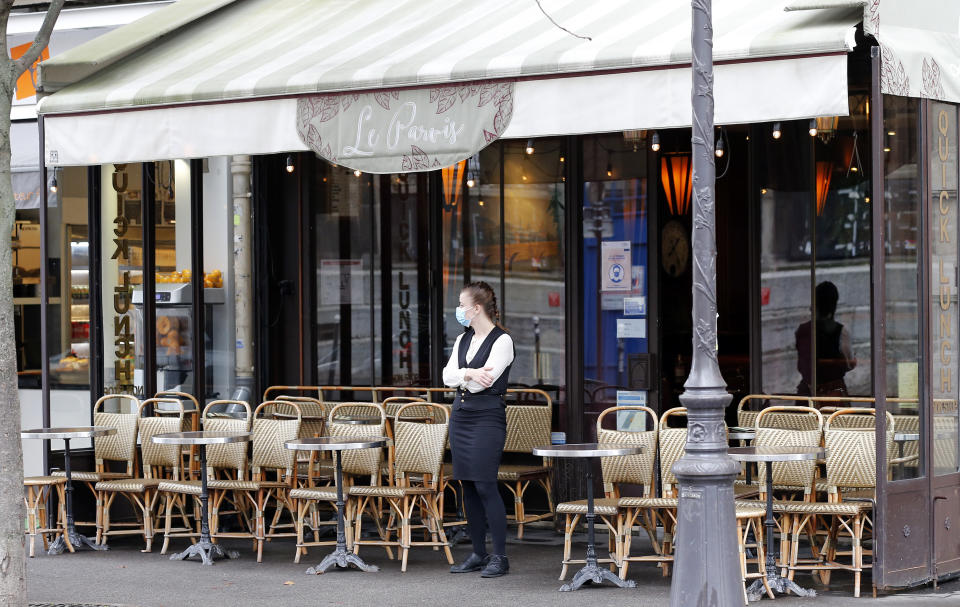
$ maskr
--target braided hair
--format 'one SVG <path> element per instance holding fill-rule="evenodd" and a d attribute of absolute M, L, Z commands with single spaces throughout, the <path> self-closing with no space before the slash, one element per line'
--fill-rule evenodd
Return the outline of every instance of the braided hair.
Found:
<path fill-rule="evenodd" d="M 498 307 L 496 295 L 492 287 L 486 281 L 475 281 L 465 285 L 463 289 L 474 303 L 480 305 L 489 319 L 497 326 L 503 330 L 506 331 L 500 321 L 500 315 Z"/>

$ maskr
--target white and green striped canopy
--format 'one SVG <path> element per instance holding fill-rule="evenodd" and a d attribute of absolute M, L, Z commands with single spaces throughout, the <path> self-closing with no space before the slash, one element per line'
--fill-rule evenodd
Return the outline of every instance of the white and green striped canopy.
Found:
<path fill-rule="evenodd" d="M 171 6 L 45 62 L 40 68 L 40 85 L 46 94 L 38 110 L 47 117 L 48 165 L 144 159 L 146 154 L 262 153 L 303 148 L 296 137 L 291 113 L 288 130 L 274 113 L 288 111 L 297 96 L 314 93 L 412 87 L 462 81 L 517 79 L 516 108 L 507 136 L 526 136 L 689 125 L 690 3 L 680 0 L 541 0 L 542 11 L 535 0 L 181 0 Z M 717 121 L 731 123 L 846 113 L 846 54 L 854 47 L 854 32 L 864 13 L 859 6 L 784 12 L 787 0 L 715 0 L 713 4 L 717 71 Z M 163 141 L 149 141 L 152 151 L 135 151 L 129 133 L 115 150 L 103 145 L 105 127 L 95 117 L 112 113 L 111 130 L 123 130 L 124 119 L 150 140 L 149 130 L 163 130 Z M 247 133 L 217 144 L 169 140 L 206 134 L 204 124 Z M 98 150 L 86 150 L 68 138 L 85 137 L 99 129 Z"/>

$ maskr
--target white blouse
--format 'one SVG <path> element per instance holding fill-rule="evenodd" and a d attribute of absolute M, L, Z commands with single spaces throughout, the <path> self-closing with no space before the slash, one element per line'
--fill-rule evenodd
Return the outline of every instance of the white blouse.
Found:
<path fill-rule="evenodd" d="M 465 368 L 459 368 L 459 348 L 463 333 L 456 338 L 451 356 L 443 371 L 443 380 L 445 385 L 452 388 L 459 388 L 474 393 L 487 389 L 476 381 L 464 381 Z M 512 338 L 506 333 L 497 338 L 493 345 L 489 356 L 484 367 L 491 367 L 491 374 L 496 381 L 514 360 L 514 349 Z M 484 339 L 472 339 L 466 354 L 466 359 L 468 363 L 473 360 Z"/>

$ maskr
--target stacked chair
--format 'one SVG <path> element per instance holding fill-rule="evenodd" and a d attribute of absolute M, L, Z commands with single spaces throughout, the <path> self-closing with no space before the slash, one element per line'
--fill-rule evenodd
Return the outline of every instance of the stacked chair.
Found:
<path fill-rule="evenodd" d="M 232 502 L 239 510 L 248 509 L 253 512 L 253 523 L 248 532 L 228 533 L 219 532 L 212 525 L 212 532 L 219 537 L 248 537 L 254 540 L 257 552 L 257 562 L 262 562 L 263 543 L 269 538 L 296 535 L 292 533 L 277 532 L 276 527 L 285 508 L 295 520 L 296 512 L 289 497 L 289 491 L 296 487 L 296 452 L 285 447 L 285 442 L 299 438 L 301 425 L 299 405 L 291 401 L 265 401 L 254 410 L 252 426 L 252 453 L 250 470 L 251 480 L 213 480 L 208 483 L 215 510 L 219 511 L 227 496 L 232 496 Z M 272 419 L 264 415 L 278 404 L 293 408 L 297 415 L 296 419 Z M 276 502 L 276 510 L 270 525 L 266 521 L 266 512 L 272 500 Z"/>
<path fill-rule="evenodd" d="M 790 543 L 787 562 L 788 576 L 792 579 L 797 570 L 819 571 L 822 583 L 829 584 L 830 572 L 838 569 L 852 572 L 854 576 L 854 596 L 859 598 L 862 572 L 871 565 L 864 563 L 864 557 L 871 554 L 864 546 L 864 536 L 868 537 L 872 527 L 872 512 L 875 501 L 876 475 L 876 440 L 874 410 L 861 408 L 843 408 L 831 413 L 824 425 L 824 445 L 826 449 L 826 476 L 827 502 L 775 502 L 775 511 L 788 515 L 791 522 Z M 823 520 L 828 531 L 823 546 L 810 546 L 814 558 L 805 560 L 799 558 L 800 531 L 806 528 L 813 544 L 818 536 L 815 531 L 818 519 Z M 893 416 L 887 413 L 887 448 L 889 453 L 893 445 L 894 423 Z M 850 540 L 850 551 L 840 550 L 841 539 Z M 840 562 L 841 557 L 848 557 L 848 561 Z"/>
<path fill-rule="evenodd" d="M 109 394 L 97 399 L 93 409 L 93 425 L 115 428 L 116 434 L 93 438 L 95 461 L 95 468 L 91 471 L 72 471 L 72 481 L 82 481 L 97 499 L 99 495 L 95 487 L 96 483 L 106 480 L 133 478 L 136 464 L 136 444 L 140 402 L 135 396 L 123 394 Z M 107 403 L 117 401 L 117 412 L 108 412 L 104 410 Z M 109 471 L 109 462 L 123 465 L 124 471 Z M 100 526 L 100 520 L 93 522 L 76 522 L 76 526 Z M 65 471 L 53 471 L 52 476 L 65 478 Z M 96 505 L 97 514 L 101 512 L 99 501 Z M 125 403 L 129 411 L 123 413 Z M 138 528 L 140 523 L 135 523 L 131 525 Z"/>
<path fill-rule="evenodd" d="M 162 481 L 157 488 L 165 500 L 165 520 L 164 541 L 160 554 L 166 554 L 170 538 L 187 537 L 194 543 L 199 535 L 200 518 L 197 500 L 201 491 L 201 482 L 197 480 L 187 480 L 175 481 Z M 250 430 L 252 416 L 250 406 L 245 401 L 219 400 L 208 403 L 201 414 L 204 431 L 227 432 L 246 432 Z M 212 489 L 213 482 L 226 475 L 226 480 L 246 480 L 247 470 L 247 443 L 233 443 L 207 446 L 207 473 L 210 480 L 208 487 Z M 235 405 L 244 408 L 245 416 L 240 418 L 219 415 L 213 412 L 217 407 Z M 210 527 L 212 534 L 217 532 L 221 513 L 216 500 L 211 500 L 210 511 Z M 184 523 L 184 528 L 172 529 L 173 507 L 177 508 Z M 191 497 L 194 525 L 189 525 L 189 518 L 186 512 L 186 503 Z M 241 517 L 249 524 L 242 509 L 236 509 Z"/>
<path fill-rule="evenodd" d="M 351 486 L 348 491 L 349 496 L 359 502 L 354 510 L 357 514 L 353 540 L 354 552 L 358 554 L 360 546 L 368 544 L 399 547 L 402 572 L 406 571 L 409 549 L 414 546 L 442 547 L 449 564 L 454 563 L 444 530 L 441 503 L 443 493 L 442 478 L 443 456 L 447 440 L 449 413 L 442 405 L 411 402 L 397 409 L 394 431 L 395 448 L 392 452 L 394 480 L 390 485 Z M 385 538 L 381 529 L 381 540 L 362 540 L 360 515 L 374 499 L 381 499 L 387 502 L 396 527 L 387 526 Z M 406 421 L 403 416 L 408 412 L 420 416 L 423 408 L 431 408 L 444 420 L 440 423 L 431 422 L 434 416 L 428 416 L 430 420 Z M 418 541 L 413 537 L 413 517 L 416 510 L 420 512 L 426 539 Z M 396 532 L 396 539 L 391 539 L 392 532 Z"/>
<path fill-rule="evenodd" d="M 98 511 L 97 543 L 106 544 L 109 536 L 142 533 L 145 543 L 144 552 L 151 552 L 154 531 L 154 510 L 159 496 L 158 487 L 163 480 L 181 480 L 182 462 L 178 447 L 174 445 L 161 445 L 153 442 L 152 437 L 158 434 L 181 431 L 182 425 L 186 418 L 186 411 L 181 400 L 168 398 L 152 398 L 141 402 L 138 412 L 139 420 L 138 426 L 142 456 L 141 461 L 143 472 L 142 476 L 133 478 L 104 480 L 96 483 Z M 111 529 L 110 509 L 117 497 L 121 495 L 137 506 L 143 529 Z M 178 417 L 156 417 L 156 406 L 162 403 L 175 405 L 180 408 Z"/>

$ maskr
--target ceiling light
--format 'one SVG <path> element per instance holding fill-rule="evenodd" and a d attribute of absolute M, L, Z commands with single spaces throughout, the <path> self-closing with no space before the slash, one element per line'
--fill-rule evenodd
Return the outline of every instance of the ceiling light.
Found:
<path fill-rule="evenodd" d="M 896 134 L 895 130 L 889 130 L 887 133 L 888 136 L 895 136 Z"/>
<path fill-rule="evenodd" d="M 659 135 L 657 131 L 654 131 L 651 138 L 651 150 L 655 152 L 659 151 L 661 147 Z"/>
<path fill-rule="evenodd" d="M 294 172 L 294 164 L 293 157 L 292 155 L 288 155 L 286 159 L 286 170 L 289 174 L 290 173 Z"/>
<path fill-rule="evenodd" d="M 782 135 L 781 126 L 780 122 L 775 122 L 773 126 L 772 136 L 775 140 L 779 140 Z"/>
<path fill-rule="evenodd" d="M 612 177 L 613 175 L 613 169 L 612 164 L 608 163 L 607 167 L 606 168 L 606 173 L 607 177 Z"/>
<path fill-rule="evenodd" d="M 526 146 L 525 151 L 526 155 L 531 155 L 535 152 L 534 141 L 533 139 L 529 139 Z"/>
<path fill-rule="evenodd" d="M 809 133 L 811 137 L 815 137 L 818 132 L 816 119 L 811 119 L 809 123 Z"/>

